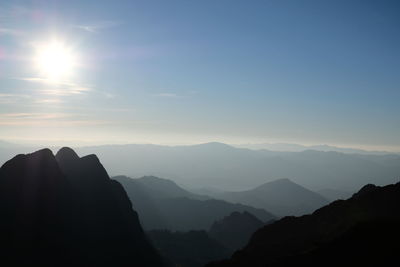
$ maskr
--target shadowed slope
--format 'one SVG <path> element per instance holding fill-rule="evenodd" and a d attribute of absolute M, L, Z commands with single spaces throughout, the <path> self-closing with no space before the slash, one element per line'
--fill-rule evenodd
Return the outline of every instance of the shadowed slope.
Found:
<path fill-rule="evenodd" d="M 209 237 L 205 231 L 172 232 L 167 230 L 153 230 L 148 232 L 147 232 L 155 247 L 159 249 L 163 256 L 167 257 L 169 259 L 176 265 L 173 266 L 186 267 L 202 267 L 208 262 L 222 259 L 231 255 L 232 251 L 224 247 L 215 240 Z"/>
<path fill-rule="evenodd" d="M 350 199 L 336 201 L 316 211 L 312 214 L 299 217 L 286 217 L 257 231 L 244 249 L 235 253 L 231 259 L 217 263 L 212 263 L 207 266 L 297 266 L 301 263 L 311 266 L 344 266 L 350 263 L 355 263 L 359 266 L 385 266 L 396 259 L 394 251 L 397 246 L 400 230 L 398 226 L 400 220 L 400 183 L 397 184 L 380 187 L 368 185 L 363 188 Z"/>
<path fill-rule="evenodd" d="M 218 221 L 214 222 L 209 231 L 209 235 L 226 247 L 234 251 L 241 248 L 247 244 L 252 234 L 258 229 L 266 224 L 253 215 L 245 211 L 241 213 L 237 212 L 234 212 L 229 215 Z"/>

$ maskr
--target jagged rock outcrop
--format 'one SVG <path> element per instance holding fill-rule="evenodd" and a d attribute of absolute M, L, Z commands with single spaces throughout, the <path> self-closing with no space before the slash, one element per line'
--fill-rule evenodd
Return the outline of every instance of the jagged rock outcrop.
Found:
<path fill-rule="evenodd" d="M 0 261 L 5 266 L 164 266 L 163 261 L 148 241 L 139 223 L 138 215 L 132 208 L 130 201 L 121 185 L 117 182 L 110 179 L 107 173 L 96 156 L 92 155 L 80 158 L 72 149 L 62 148 L 55 157 L 49 149 L 45 149 L 26 155 L 19 155 L 6 162 L 0 169 L 0 212 L 1 216 L 0 225 Z"/>

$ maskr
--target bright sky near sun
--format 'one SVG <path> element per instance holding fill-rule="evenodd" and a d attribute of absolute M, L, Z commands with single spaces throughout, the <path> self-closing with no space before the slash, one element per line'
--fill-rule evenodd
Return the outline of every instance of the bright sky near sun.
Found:
<path fill-rule="evenodd" d="M 375 149 L 400 150 L 400 1 L 305 0 L 247 1 L 214 0 L 204 1 L 45 1 L 0 1 L 0 139 L 22 142 L 65 143 L 83 144 L 92 143 L 147 143 L 180 144 L 216 141 L 231 143 L 287 142 L 303 144 L 331 144 Z"/>

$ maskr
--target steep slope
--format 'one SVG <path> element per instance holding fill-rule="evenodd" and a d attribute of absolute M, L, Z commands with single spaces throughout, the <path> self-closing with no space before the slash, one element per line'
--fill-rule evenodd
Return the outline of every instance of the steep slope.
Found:
<path fill-rule="evenodd" d="M 398 240 L 400 233 L 398 226 L 400 222 L 400 183 L 383 187 L 378 187 L 371 185 L 367 185 L 351 198 L 347 200 L 338 200 L 316 211 L 312 214 L 299 217 L 286 217 L 257 231 L 252 237 L 248 245 L 242 250 L 235 253 L 231 259 L 216 263 L 212 263 L 207 266 L 300 266 L 334 266 L 348 266 L 351 262 L 357 266 L 388 266 L 390 262 L 397 261 Z"/>
<path fill-rule="evenodd" d="M 124 176 L 116 176 L 112 178 L 122 184 L 128 195 L 131 201 L 134 208 L 140 215 L 139 219 L 143 228 L 147 230 L 154 229 L 172 229 L 167 219 L 164 215 L 164 213 L 158 206 L 158 202 L 156 197 L 150 192 L 146 186 L 145 186 L 136 180 L 140 179 L 134 179 Z"/>
<path fill-rule="evenodd" d="M 182 189 L 176 189 L 177 185 L 171 182 L 167 182 L 163 179 L 151 177 L 152 183 L 145 183 L 142 181 L 150 178 L 146 177 L 138 179 L 133 179 L 122 176 L 113 177 L 122 184 L 127 192 L 135 208 L 140 213 L 140 219 L 145 229 L 149 230 L 154 229 L 167 229 L 175 231 L 204 230 L 208 230 L 212 223 L 235 211 L 248 211 L 263 221 L 267 221 L 275 218 L 275 216 L 262 209 L 258 209 L 248 206 L 240 204 L 233 204 L 225 201 L 212 199 L 200 200 L 201 196 L 190 193 Z M 154 179 L 160 179 L 160 184 L 168 183 L 169 185 L 174 184 L 174 195 L 171 189 L 168 185 L 164 191 L 162 186 L 158 186 L 156 190 L 149 188 L 150 184 L 155 185 Z M 180 192 L 180 194 L 175 193 Z"/>
<path fill-rule="evenodd" d="M 220 220 L 213 223 L 208 233 L 211 238 L 213 238 L 226 247 L 231 249 L 233 251 L 240 249 L 245 246 L 248 242 L 252 234 L 258 229 L 265 225 L 265 223 L 258 219 L 250 213 L 246 212 L 238 213 L 240 212 L 234 212 Z"/>
<path fill-rule="evenodd" d="M 132 209 L 131 204 L 123 188 L 118 182 L 111 180 L 96 156 L 92 155 L 80 158 L 71 149 L 63 148 L 57 154 L 57 160 L 50 150 L 46 149 L 30 154 L 17 156 L 5 163 L 0 170 L 0 212 L 2 216 L 0 223 L 1 238 L 0 245 L 0 255 L 3 263 L 8 266 L 164 266 L 161 258 L 147 240 L 140 226 L 136 212 Z"/>
<path fill-rule="evenodd" d="M 300 215 L 309 213 L 327 204 L 328 202 L 324 197 L 297 184 L 287 179 L 279 179 L 259 186 L 251 190 L 236 192 L 227 192 L 220 194 L 214 196 L 223 199 L 227 201 L 240 203 L 253 206 L 258 208 L 262 208 L 271 212 L 279 216 Z"/>

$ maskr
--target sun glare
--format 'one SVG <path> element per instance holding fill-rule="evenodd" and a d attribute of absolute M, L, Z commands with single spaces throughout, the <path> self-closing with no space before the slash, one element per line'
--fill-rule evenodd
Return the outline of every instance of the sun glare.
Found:
<path fill-rule="evenodd" d="M 40 45 L 36 47 L 35 64 L 39 71 L 41 75 L 50 80 L 56 81 L 65 78 L 71 74 L 76 64 L 76 58 L 72 50 L 62 42 L 58 41 L 50 41 L 50 42 Z"/>

